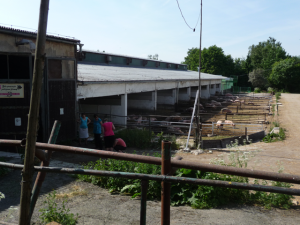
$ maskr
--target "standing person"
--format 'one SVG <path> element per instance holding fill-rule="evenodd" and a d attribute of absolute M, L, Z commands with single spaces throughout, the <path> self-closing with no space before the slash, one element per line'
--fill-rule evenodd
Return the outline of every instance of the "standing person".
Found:
<path fill-rule="evenodd" d="M 113 150 L 114 140 L 115 142 L 115 136 L 113 131 L 115 128 L 112 122 L 108 122 L 108 120 L 109 119 L 105 118 L 103 123 L 102 126 L 104 134 L 104 138 L 105 146 L 106 150 L 111 151 Z"/>
<path fill-rule="evenodd" d="M 125 148 L 127 147 L 126 144 L 123 139 L 119 138 L 117 138 L 114 143 L 114 146 L 113 146 L 116 151 L 122 152 L 127 149 Z"/>
<path fill-rule="evenodd" d="M 94 137 L 95 145 L 96 149 L 101 149 L 99 150 L 103 149 L 101 137 L 101 133 L 102 121 L 98 116 L 97 114 L 94 114 L 93 127 Z"/>
<path fill-rule="evenodd" d="M 81 139 L 85 139 L 85 145 L 87 145 L 87 140 L 89 136 L 88 129 L 88 124 L 92 121 L 83 113 L 82 113 L 80 118 L 81 119 L 77 120 L 80 124 L 79 137 L 79 146 L 81 146 Z"/>

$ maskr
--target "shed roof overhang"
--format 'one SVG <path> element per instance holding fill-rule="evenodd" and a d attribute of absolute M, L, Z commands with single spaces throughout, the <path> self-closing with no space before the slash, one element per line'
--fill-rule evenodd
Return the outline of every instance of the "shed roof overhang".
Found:
<path fill-rule="evenodd" d="M 83 98 L 97 97 L 117 95 L 129 93 L 138 93 L 142 92 L 187 87 L 194 86 L 198 86 L 199 78 L 199 73 L 194 71 L 181 71 L 161 69 L 138 68 L 117 66 L 104 64 L 91 64 L 78 62 L 78 92 L 77 97 L 78 99 Z M 201 79 L 202 85 L 207 85 L 211 83 L 221 83 L 221 80 L 226 78 L 220 75 L 214 75 L 205 73 L 201 73 Z"/>

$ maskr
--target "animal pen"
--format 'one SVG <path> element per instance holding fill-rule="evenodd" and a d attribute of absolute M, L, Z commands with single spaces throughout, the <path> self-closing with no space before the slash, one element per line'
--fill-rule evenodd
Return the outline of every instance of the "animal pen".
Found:
<path fill-rule="evenodd" d="M 36 148 L 35 155 L 42 161 L 41 166 L 35 166 L 31 169 L 38 172 L 35 184 L 32 193 L 30 208 L 30 218 L 32 214 L 40 191 L 47 172 L 54 173 L 80 174 L 113 177 L 119 177 L 131 179 L 137 179 L 141 180 L 141 197 L 140 220 L 140 224 L 146 224 L 146 209 L 148 181 L 151 180 L 161 181 L 161 224 L 170 224 L 170 205 L 171 183 L 184 183 L 197 185 L 220 186 L 218 187 L 252 190 L 279 193 L 291 195 L 296 195 L 300 196 L 300 189 L 295 189 L 261 185 L 203 179 L 199 179 L 184 177 L 174 177 L 172 175 L 176 169 L 181 168 L 191 169 L 247 177 L 300 184 L 300 176 L 280 173 L 268 172 L 239 168 L 190 162 L 176 159 L 171 159 L 171 153 L 170 149 L 171 143 L 167 141 L 162 141 L 161 146 L 161 158 L 141 155 L 135 155 L 124 153 L 119 153 L 99 150 L 58 145 L 54 145 L 60 126 L 60 122 L 56 121 L 52 130 L 48 143 L 35 143 Z M 161 165 L 161 175 L 154 175 L 134 173 L 91 170 L 72 168 L 49 167 L 51 154 L 54 151 L 95 156 L 105 159 L 107 158 L 159 165 Z M 14 147 L 19 146 L 23 147 L 26 143 L 26 139 L 21 140 L 8 140 L 0 139 L 0 146 L 9 146 Z M 23 171 L 24 167 L 22 164 L 16 164 L 0 162 L 0 166 Z"/>
<path fill-rule="evenodd" d="M 223 95 L 214 96 L 209 99 L 201 99 L 201 109 L 199 115 L 202 127 L 202 134 L 203 140 L 230 138 L 244 136 L 247 138 L 247 136 L 261 132 L 260 139 L 264 133 L 267 124 L 269 123 L 268 118 L 271 114 L 271 106 L 270 108 L 271 94 L 260 95 L 244 94 L 235 95 L 227 94 Z M 150 114 L 147 111 L 131 110 L 129 116 L 120 116 L 112 114 L 97 114 L 101 118 L 108 118 L 111 122 L 120 121 L 119 118 L 126 118 L 126 124 L 114 123 L 117 129 L 116 136 L 119 130 L 128 129 L 141 129 L 148 130 L 150 138 L 161 132 L 165 135 L 175 135 L 179 143 L 184 142 L 188 137 L 190 127 L 191 125 L 191 137 L 195 137 L 196 125 L 196 116 L 192 121 L 192 115 L 194 100 L 187 102 L 179 102 L 176 106 L 175 111 L 173 107 L 168 110 L 167 107 L 161 106 L 162 110 L 158 110 L 156 114 Z M 83 112 L 91 118 L 96 112 Z"/>

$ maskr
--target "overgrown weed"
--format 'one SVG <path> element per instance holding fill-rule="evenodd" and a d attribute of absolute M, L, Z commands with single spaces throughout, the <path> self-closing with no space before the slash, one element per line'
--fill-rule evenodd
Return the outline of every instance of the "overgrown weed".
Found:
<path fill-rule="evenodd" d="M 292 204 L 291 202 L 292 196 L 288 195 L 259 192 L 254 192 L 247 190 L 228 188 L 199 185 L 194 185 L 179 183 L 172 183 L 171 190 L 171 205 L 175 206 L 182 205 L 189 205 L 195 208 L 215 208 L 230 203 L 253 204 L 257 204 L 265 206 L 266 208 L 275 207 L 289 208 Z M 101 159 L 95 162 L 91 162 L 85 165 L 85 169 L 91 169 L 111 171 L 118 171 L 136 173 L 161 175 L 161 167 L 157 165 L 148 164 L 110 159 L 102 160 Z M 141 184 L 139 179 L 130 179 L 114 177 L 106 177 L 87 175 L 78 175 L 79 179 L 107 188 L 111 192 L 116 192 L 130 194 L 133 198 L 141 194 Z M 244 177 L 194 170 L 181 168 L 177 170 L 175 176 L 180 177 L 186 177 L 202 179 L 220 180 L 234 182 L 249 183 L 249 179 Z M 234 167 L 247 168 L 249 160 L 255 156 L 255 152 L 243 152 L 237 151 L 227 155 L 223 155 L 219 158 L 211 160 L 211 164 Z M 150 180 L 147 195 L 147 199 L 156 199 L 160 200 L 161 194 L 161 185 L 159 181 Z M 272 182 L 273 186 L 291 187 L 290 184 L 279 182 Z M 238 141 L 236 142 L 227 147 L 238 147 Z M 258 181 L 257 179 L 256 183 L 265 185 L 267 181 Z M 155 156 L 160 157 L 157 153 Z M 247 143 L 245 139 L 244 145 Z"/>
<path fill-rule="evenodd" d="M 44 223 L 55 222 L 62 224 L 73 225 L 77 224 L 78 217 L 78 213 L 76 217 L 75 217 L 73 213 L 69 213 L 70 209 L 66 208 L 65 203 L 67 202 L 67 198 L 66 198 L 62 201 L 62 205 L 63 206 L 59 207 L 55 200 L 56 198 L 56 191 L 54 191 L 49 193 L 44 202 L 44 206 L 46 207 L 39 210 L 41 213 L 40 218 Z"/>

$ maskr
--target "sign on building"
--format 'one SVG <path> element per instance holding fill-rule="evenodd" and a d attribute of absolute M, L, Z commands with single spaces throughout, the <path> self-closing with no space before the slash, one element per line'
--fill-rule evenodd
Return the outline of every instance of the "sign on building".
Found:
<path fill-rule="evenodd" d="M 0 98 L 24 98 L 24 84 L 20 83 L 0 83 Z"/>

